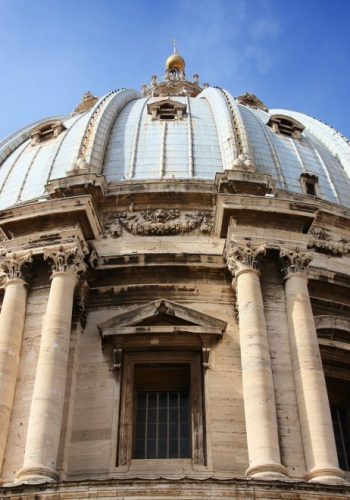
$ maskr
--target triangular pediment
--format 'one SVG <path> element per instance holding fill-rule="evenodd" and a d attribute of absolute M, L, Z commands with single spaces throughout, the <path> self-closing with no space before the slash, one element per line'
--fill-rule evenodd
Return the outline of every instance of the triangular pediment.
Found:
<path fill-rule="evenodd" d="M 226 327 L 227 323 L 221 320 L 175 302 L 164 299 L 159 299 L 116 315 L 97 326 L 103 337 L 119 334 L 132 333 L 138 333 L 164 330 L 164 332 L 169 332 L 173 330 L 178 332 L 199 333 L 222 335 Z"/>

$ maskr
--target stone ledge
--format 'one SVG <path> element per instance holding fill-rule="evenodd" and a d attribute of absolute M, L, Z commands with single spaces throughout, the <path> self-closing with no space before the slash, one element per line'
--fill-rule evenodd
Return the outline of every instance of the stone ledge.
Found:
<path fill-rule="evenodd" d="M 295 500 L 310 500 L 314 499 L 331 500 L 345 500 L 349 498 L 350 492 L 350 485 L 327 485 L 315 483 L 311 484 L 303 481 L 268 481 L 231 478 L 217 478 L 213 474 L 212 477 L 205 476 L 201 479 L 193 479 L 184 477 L 176 479 L 165 479 L 160 476 L 156 478 L 149 479 L 134 477 L 114 479 L 73 481 L 36 485 L 26 484 L 15 485 L 11 484 L 0 488 L 0 499 L 25 500 L 54 500 L 66 500 L 121 498 L 150 498 L 155 499 L 184 498 L 188 499 L 221 498 L 253 500 L 257 499 L 266 500 L 282 499 Z"/>

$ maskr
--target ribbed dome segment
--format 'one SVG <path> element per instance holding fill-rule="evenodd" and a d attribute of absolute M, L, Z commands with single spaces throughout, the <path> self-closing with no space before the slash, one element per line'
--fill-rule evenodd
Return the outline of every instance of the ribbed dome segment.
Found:
<path fill-rule="evenodd" d="M 0 209 L 46 196 L 45 185 L 51 180 L 71 175 L 82 163 L 93 172 L 104 174 L 108 182 L 127 180 L 179 178 L 214 179 L 217 172 L 236 167 L 238 156 L 248 156 L 255 165 L 258 172 L 272 175 L 277 181 L 277 188 L 298 193 L 302 192 L 300 176 L 307 173 L 318 178 L 318 196 L 329 201 L 350 206 L 350 149 L 348 141 L 329 126 L 300 113 L 282 110 L 272 110 L 268 112 L 238 102 L 229 93 L 218 88 L 207 88 L 194 98 L 176 95 L 169 97 L 141 97 L 136 91 L 126 90 L 112 92 L 99 100 L 89 111 L 74 116 L 51 119 L 59 133 L 48 138 L 46 125 L 50 120 L 38 122 L 19 131 L 0 143 Z M 270 125 L 275 116 L 288 120 L 288 116 L 299 128 L 299 135 L 279 133 Z M 41 140 L 35 141 L 32 135 L 43 126 Z"/>
<path fill-rule="evenodd" d="M 103 172 L 109 180 L 138 179 L 177 178 L 189 178 L 194 177 L 206 179 L 211 179 L 215 178 L 215 173 L 222 170 L 222 161 L 217 130 L 213 114 L 206 99 L 177 97 L 172 100 L 182 104 L 186 107 L 186 117 L 181 120 L 154 120 L 147 110 L 147 106 L 153 103 L 162 102 L 162 98 L 139 99 L 128 104 L 121 113 L 114 124 L 109 140 L 105 157 Z"/>

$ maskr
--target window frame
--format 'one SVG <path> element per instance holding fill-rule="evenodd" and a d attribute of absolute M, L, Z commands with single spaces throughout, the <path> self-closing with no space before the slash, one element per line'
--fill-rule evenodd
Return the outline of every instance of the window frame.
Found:
<path fill-rule="evenodd" d="M 204 393 L 201 364 L 201 353 L 197 351 L 161 351 L 154 350 L 146 352 L 126 352 L 123 356 L 123 366 L 121 376 L 121 386 L 120 409 L 116 466 L 120 467 L 134 464 L 162 462 L 183 462 L 195 465 L 205 465 L 205 442 Z M 134 375 L 136 365 L 158 365 L 161 364 L 188 364 L 190 368 L 190 430 L 191 458 L 187 459 L 180 458 L 140 459 L 133 458 L 134 434 L 134 422 L 135 398 Z"/>

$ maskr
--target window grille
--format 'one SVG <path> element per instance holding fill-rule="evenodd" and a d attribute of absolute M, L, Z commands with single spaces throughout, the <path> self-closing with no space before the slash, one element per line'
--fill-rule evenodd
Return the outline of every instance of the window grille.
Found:
<path fill-rule="evenodd" d="M 138 392 L 136 399 L 136 441 L 134 458 L 141 459 L 187 458 L 190 458 L 189 419 L 189 392 L 153 392 Z"/>

